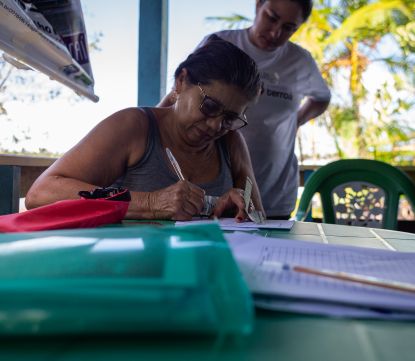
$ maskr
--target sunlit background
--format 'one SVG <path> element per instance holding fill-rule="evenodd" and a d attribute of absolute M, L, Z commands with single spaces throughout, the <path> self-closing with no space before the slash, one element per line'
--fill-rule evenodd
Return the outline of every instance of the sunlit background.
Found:
<path fill-rule="evenodd" d="M 7 117 L 0 117 L 0 150 L 19 152 L 23 151 L 32 152 L 47 151 L 53 153 L 63 153 L 78 142 L 93 126 L 112 113 L 123 108 L 137 105 L 138 21 L 138 0 L 113 1 L 109 0 L 83 0 L 82 4 L 89 42 L 99 39 L 97 44 L 100 50 L 91 50 L 90 55 L 95 82 L 95 92 L 101 99 L 96 103 L 80 98 L 71 91 L 39 73 L 25 71 L 13 70 L 14 74 L 27 78 L 34 75 L 34 81 L 28 84 L 11 84 L 6 92 L 0 93 L 1 100 L 7 110 Z M 195 2 L 190 0 L 169 0 L 169 38 L 167 87 L 171 87 L 175 67 L 195 48 L 200 40 L 208 33 L 223 28 L 223 23 L 204 21 L 207 15 L 228 15 L 237 11 L 252 19 L 254 12 L 254 0 L 242 1 L 236 0 L 200 2 L 195 7 Z M 53 99 L 48 98 L 49 91 L 58 87 L 62 94 Z M 30 96 L 21 96 L 30 92 L 36 93 L 40 99 L 32 100 Z"/>

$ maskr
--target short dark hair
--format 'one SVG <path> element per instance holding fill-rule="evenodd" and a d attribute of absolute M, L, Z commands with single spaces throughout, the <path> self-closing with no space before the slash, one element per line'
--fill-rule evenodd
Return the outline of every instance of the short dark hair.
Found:
<path fill-rule="evenodd" d="M 291 0 L 289 1 L 295 2 L 299 4 L 302 10 L 302 11 L 304 22 L 307 21 L 307 20 L 311 14 L 313 6 L 313 0 Z M 261 5 L 267 1 L 269 0 L 260 0 L 260 3 Z"/>
<path fill-rule="evenodd" d="M 177 68 L 174 75 L 176 80 L 185 67 L 188 74 L 188 81 L 193 84 L 208 84 L 214 80 L 223 82 L 229 85 L 233 85 L 240 89 L 247 97 L 250 100 L 254 99 L 259 93 L 261 86 L 260 75 L 255 61 L 243 51 L 231 43 L 222 39 L 216 35 L 211 35 L 204 43 L 191 54 Z"/>

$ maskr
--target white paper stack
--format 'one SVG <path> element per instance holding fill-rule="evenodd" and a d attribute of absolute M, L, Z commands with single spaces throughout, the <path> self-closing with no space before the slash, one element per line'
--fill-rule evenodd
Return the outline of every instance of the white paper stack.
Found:
<path fill-rule="evenodd" d="M 242 232 L 235 232 L 226 236 L 238 264 L 251 291 L 254 295 L 256 306 L 263 308 L 277 310 L 327 315 L 341 317 L 354 317 L 400 319 L 415 319 L 415 293 L 394 290 L 297 272 L 268 266 L 273 262 L 329 270 L 374 277 L 386 280 L 402 282 L 415 285 L 415 253 L 393 251 L 359 247 L 334 245 L 264 237 Z"/>

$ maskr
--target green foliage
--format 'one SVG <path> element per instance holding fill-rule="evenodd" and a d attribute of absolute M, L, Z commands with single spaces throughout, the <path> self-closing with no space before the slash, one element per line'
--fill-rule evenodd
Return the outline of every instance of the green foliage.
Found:
<path fill-rule="evenodd" d="M 355 113 L 353 108 L 349 107 L 342 107 L 338 105 L 333 105 L 330 110 L 330 118 L 332 122 L 332 126 L 334 131 L 338 134 L 342 134 L 342 138 L 346 141 L 350 141 L 354 137 L 355 131 Z"/>
<path fill-rule="evenodd" d="M 367 41 L 389 34 L 396 24 L 396 18 L 413 20 L 414 15 L 403 0 L 380 0 L 375 2 L 363 1 L 359 1 L 357 6 L 351 2 L 345 2 L 350 5 L 342 11 L 337 11 L 337 15 L 342 21 L 341 26 L 331 32 L 329 36 L 325 41 L 324 47 L 346 41 L 349 37 L 359 41 Z"/>
<path fill-rule="evenodd" d="M 330 2 L 322 0 L 314 11 L 326 16 L 327 23 L 317 31 L 326 32 L 327 37 L 315 37 L 318 43 L 311 48 L 299 38 L 300 43 L 311 51 L 319 63 L 336 99 L 329 108 L 328 113 L 330 120 L 325 123 L 331 135 L 337 138 L 339 157 L 369 157 L 385 160 L 388 152 L 388 160 L 395 164 L 415 164 L 415 147 L 411 143 L 414 133 L 414 129 L 408 126 L 405 118 L 414 108 L 413 94 L 414 90 L 414 69 L 415 65 L 414 48 L 415 8 L 413 2 L 398 0 L 360 1 L 344 1 L 341 6 L 329 8 Z M 375 64 L 380 64 L 390 72 L 382 86 L 373 95 L 373 86 L 365 81 L 366 71 Z M 339 79 L 348 81 L 349 85 L 347 93 L 335 89 Z M 316 25 L 309 22 L 306 26 L 312 28 Z M 339 149 L 348 149 L 346 153 Z M 348 148 L 353 143 L 353 150 Z"/>

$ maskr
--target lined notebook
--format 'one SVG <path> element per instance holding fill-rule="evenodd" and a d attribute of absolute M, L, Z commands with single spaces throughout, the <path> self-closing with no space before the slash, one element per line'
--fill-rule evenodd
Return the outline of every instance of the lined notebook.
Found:
<path fill-rule="evenodd" d="M 348 246 L 344 246 L 258 236 L 241 232 L 235 232 L 226 236 L 245 279 L 252 293 L 256 296 L 257 304 L 267 308 L 284 309 L 291 310 L 300 309 L 304 310 L 308 309 L 310 313 L 327 313 L 323 307 L 332 308 L 331 313 L 340 316 L 354 315 L 363 317 L 378 312 L 385 314 L 392 312 L 407 313 L 415 315 L 415 294 L 406 292 L 392 290 L 323 277 L 278 269 L 273 269 L 268 266 L 270 262 L 279 262 L 310 267 L 377 277 L 384 279 L 415 284 L 415 253 Z"/>

